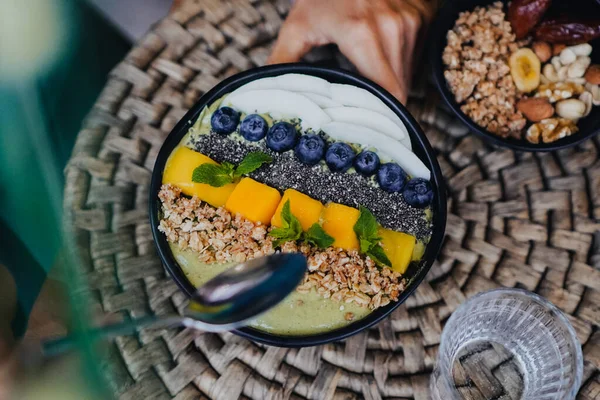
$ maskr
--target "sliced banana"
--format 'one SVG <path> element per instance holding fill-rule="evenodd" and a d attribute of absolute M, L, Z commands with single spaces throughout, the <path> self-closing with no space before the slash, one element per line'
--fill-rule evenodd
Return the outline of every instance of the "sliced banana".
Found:
<path fill-rule="evenodd" d="M 262 78 L 248 83 L 240 87 L 231 93 L 229 96 L 252 90 L 266 90 L 271 89 L 288 90 L 294 92 L 311 92 L 326 97 L 331 98 L 331 94 L 330 83 L 324 79 L 308 75 L 296 74 L 285 74 L 277 77 Z"/>
<path fill-rule="evenodd" d="M 335 101 L 330 98 L 316 93 L 308 92 L 300 92 L 298 93 L 308 98 L 324 109 L 334 107 L 340 107 L 343 105 L 340 103 Z"/>
<path fill-rule="evenodd" d="M 510 71 L 516 86 L 521 92 L 528 93 L 536 89 L 540 83 L 541 62 L 535 53 L 530 48 L 521 48 L 512 54 L 509 60 Z"/>
<path fill-rule="evenodd" d="M 403 123 L 400 119 L 383 101 L 373 94 L 364 89 L 345 84 L 337 84 L 333 83 L 331 86 L 332 99 L 340 103 L 345 106 L 349 106 L 368 109 L 379 113 L 385 115 L 389 118 L 397 125 L 401 127 L 405 127 Z"/>
<path fill-rule="evenodd" d="M 392 138 L 397 140 L 410 150 L 412 149 L 408 133 L 404 127 L 397 126 L 393 121 L 383 114 L 363 108 L 353 107 L 336 107 L 332 108 L 328 108 L 324 110 L 334 122 L 344 122 L 370 128 L 380 132 Z"/>
<path fill-rule="evenodd" d="M 318 105 L 306 97 L 296 93 L 289 91 L 274 89 L 266 89 L 264 90 L 254 90 L 238 93 L 234 93 L 223 100 L 222 105 L 231 107 L 246 114 L 259 113 L 268 113 L 275 119 L 284 119 L 299 118 L 303 130 L 311 129 L 317 133 L 323 125 L 331 121 L 331 119 Z"/>

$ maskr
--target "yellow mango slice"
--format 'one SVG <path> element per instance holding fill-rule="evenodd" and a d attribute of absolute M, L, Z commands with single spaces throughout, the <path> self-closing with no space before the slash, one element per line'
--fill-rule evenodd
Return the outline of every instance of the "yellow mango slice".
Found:
<path fill-rule="evenodd" d="M 225 205 L 226 209 L 235 214 L 239 213 L 246 218 L 254 222 L 260 222 L 265 225 L 269 224 L 280 202 L 281 198 L 279 191 L 264 184 L 256 181 L 250 178 L 243 178 L 238 184 L 231 194 Z"/>
<path fill-rule="evenodd" d="M 307 231 L 314 223 L 318 223 L 323 209 L 322 203 L 294 189 L 287 189 L 284 193 L 282 198 L 271 220 L 271 225 L 278 227 L 282 227 L 282 222 L 281 213 L 284 205 L 289 199 L 291 213 L 298 219 L 304 231 Z"/>
<path fill-rule="evenodd" d="M 325 206 L 322 215 L 322 226 L 326 233 L 335 239 L 333 247 L 340 248 L 347 250 L 359 249 L 359 242 L 353 228 L 360 215 L 360 210 L 337 203 L 330 203 Z"/>
<path fill-rule="evenodd" d="M 400 273 L 405 273 L 412 258 L 416 242 L 416 238 L 412 235 L 383 228 L 380 228 L 378 233 L 381 238 L 381 244 L 385 253 L 391 262 L 392 264 L 392 269 Z"/>
<path fill-rule="evenodd" d="M 172 184 L 180 188 L 185 195 L 192 196 L 196 196 L 202 200 L 215 207 L 220 207 L 224 205 L 236 186 L 235 183 L 225 185 L 221 187 L 215 187 L 205 184 L 192 182 L 192 175 L 195 168 L 202 164 L 208 163 L 213 164 L 218 164 L 210 158 L 200 153 L 186 147 L 181 146 L 174 150 L 167 161 L 162 180 L 162 184 Z"/>

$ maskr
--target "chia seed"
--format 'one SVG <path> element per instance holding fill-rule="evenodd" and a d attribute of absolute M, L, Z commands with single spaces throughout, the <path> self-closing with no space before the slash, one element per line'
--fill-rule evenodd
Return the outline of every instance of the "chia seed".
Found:
<path fill-rule="evenodd" d="M 272 156 L 274 162 L 264 165 L 250 174 L 251 178 L 282 191 L 292 188 L 324 203 L 334 202 L 357 208 L 362 205 L 371 211 L 383 227 L 411 234 L 421 240 L 430 238 L 432 230 L 431 223 L 427 220 L 424 209 L 415 208 L 407 204 L 400 193 L 389 193 L 372 184 L 372 180 L 357 173 L 339 173 L 329 171 L 327 167 L 321 164 L 313 166 L 306 165 L 297 160 L 293 152 L 277 153 L 267 148 L 264 141 L 249 143 L 238 139 L 237 135 L 223 136 L 215 134 L 198 135 L 189 142 L 198 151 L 221 163 L 225 161 L 237 164 L 251 151 L 262 151 Z"/>

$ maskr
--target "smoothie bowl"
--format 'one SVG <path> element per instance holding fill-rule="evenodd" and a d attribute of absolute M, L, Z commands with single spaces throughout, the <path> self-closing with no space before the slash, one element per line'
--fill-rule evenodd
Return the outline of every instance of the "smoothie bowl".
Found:
<path fill-rule="evenodd" d="M 300 252 L 306 256 L 309 269 L 304 282 L 280 304 L 235 333 L 262 343 L 279 346 L 309 346 L 342 339 L 371 326 L 389 314 L 410 295 L 424 278 L 438 253 L 443 239 L 446 217 L 446 199 L 442 176 L 434 154 L 420 128 L 403 106 L 384 90 L 366 79 L 338 70 L 298 64 L 290 64 L 258 68 L 230 77 L 203 96 L 175 127 L 161 149 L 153 171 L 150 194 L 150 214 L 152 230 L 160 257 L 179 287 L 189 296 L 196 287 L 232 265 L 276 252 Z"/>

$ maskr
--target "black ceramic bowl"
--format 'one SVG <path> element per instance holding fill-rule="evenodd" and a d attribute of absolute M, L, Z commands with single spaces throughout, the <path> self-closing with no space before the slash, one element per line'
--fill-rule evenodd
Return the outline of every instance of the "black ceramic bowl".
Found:
<path fill-rule="evenodd" d="M 582 119 L 578 122 L 579 132 L 552 143 L 533 144 L 524 139 L 502 138 L 486 130 L 478 125 L 462 112 L 447 84 L 444 74 L 444 67 L 442 59 L 443 51 L 447 44 L 447 32 L 453 28 L 460 12 L 473 10 L 476 6 L 486 6 L 498 0 L 448 0 L 440 9 L 434 22 L 430 34 L 430 58 L 432 65 L 434 80 L 443 98 L 450 108 L 470 129 L 484 140 L 495 145 L 521 151 L 538 152 L 552 151 L 570 147 L 587 139 L 600 132 L 600 107 L 595 106 L 588 117 Z M 594 48 L 592 55 L 592 63 L 600 63 L 600 39 L 591 43 Z"/>
<path fill-rule="evenodd" d="M 375 324 L 387 316 L 409 296 L 423 280 L 439 252 L 444 236 L 446 217 L 446 198 L 444 182 L 436 157 L 422 130 L 405 108 L 391 95 L 381 87 L 366 79 L 341 70 L 333 69 L 301 64 L 286 64 L 253 69 L 233 76 L 223 81 L 202 97 L 177 124 L 164 143 L 157 157 L 152 176 L 149 196 L 151 228 L 157 249 L 162 261 L 180 288 L 189 296 L 193 293 L 194 289 L 175 260 L 164 235 L 158 231 L 160 206 L 158 196 L 165 164 L 172 151 L 196 120 L 202 109 L 224 95 L 249 82 L 260 78 L 271 77 L 289 73 L 297 73 L 316 76 L 335 83 L 350 84 L 367 90 L 376 95 L 399 116 L 408 129 L 411 138 L 413 150 L 432 172 L 431 181 L 435 196 L 432 206 L 433 216 L 433 233 L 422 260 L 418 266 L 406 271 L 410 282 L 398 301 L 376 310 L 363 319 L 357 321 L 345 327 L 324 333 L 310 336 L 283 336 L 271 334 L 247 327 L 234 331 L 239 335 L 255 341 L 270 345 L 286 347 L 311 346 L 343 339 L 367 328 Z"/>

